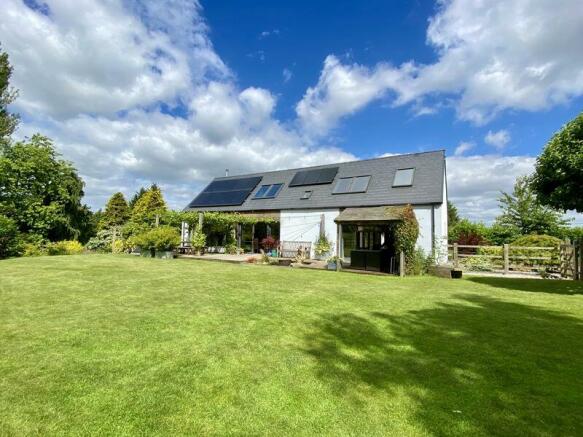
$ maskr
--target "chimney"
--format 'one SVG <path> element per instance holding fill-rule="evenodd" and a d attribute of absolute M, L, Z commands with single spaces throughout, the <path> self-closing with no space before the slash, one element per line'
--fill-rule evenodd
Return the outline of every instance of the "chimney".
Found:
<path fill-rule="evenodd" d="M 229 168 L 225 169 L 225 177 L 228 177 L 229 175 L 229 169 L 227 169 Z"/>

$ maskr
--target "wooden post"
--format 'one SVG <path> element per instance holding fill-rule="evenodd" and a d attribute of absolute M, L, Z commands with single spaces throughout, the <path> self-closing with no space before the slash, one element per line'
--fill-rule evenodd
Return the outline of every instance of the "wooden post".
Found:
<path fill-rule="evenodd" d="M 574 266 L 573 273 L 573 279 L 578 281 L 579 277 L 579 252 L 578 247 L 576 239 L 574 242 L 573 240 L 573 268 Z"/>
<path fill-rule="evenodd" d="M 400 277 L 404 277 L 405 275 L 405 255 L 404 251 L 401 251 L 400 253 L 399 272 Z"/>
<path fill-rule="evenodd" d="M 508 274 L 509 270 L 509 244 L 504 244 L 503 246 L 503 250 L 504 270 L 504 274 Z"/>
<path fill-rule="evenodd" d="M 201 232 L 202 230 L 204 218 L 204 216 L 202 212 L 199 212 L 198 217 L 198 227 Z"/>
<path fill-rule="evenodd" d="M 160 215 L 158 214 L 156 214 L 155 219 L 155 226 L 158 227 L 159 227 Z"/>
<path fill-rule="evenodd" d="M 337 256 L 336 265 L 336 271 L 340 271 L 341 269 L 341 252 L 340 247 L 341 249 L 342 229 L 342 224 L 338 223 L 340 224 L 337 224 L 337 232 L 336 253 L 336 258 Z"/>
<path fill-rule="evenodd" d="M 457 269 L 459 266 L 458 253 L 458 243 L 454 243 L 453 246 L 453 253 L 454 267 Z"/>

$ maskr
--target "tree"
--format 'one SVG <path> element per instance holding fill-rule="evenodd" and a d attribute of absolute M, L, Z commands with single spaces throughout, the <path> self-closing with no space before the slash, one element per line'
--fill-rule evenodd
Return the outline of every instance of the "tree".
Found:
<path fill-rule="evenodd" d="M 583 112 L 574 119 L 568 123 L 557 133 L 551 139 L 546 145 L 542 153 L 538 158 L 532 183 L 532 187 L 541 203 L 548 206 L 562 210 L 575 210 L 583 213 Z"/>
<path fill-rule="evenodd" d="M 459 214 L 457 208 L 452 202 L 448 200 L 447 204 L 448 222 L 448 226 L 455 226 L 460 220 Z"/>
<path fill-rule="evenodd" d="M 129 207 L 132 211 L 137 202 L 147 191 L 148 190 L 143 187 L 140 187 L 140 188 L 132 197 L 129 202 Z"/>
<path fill-rule="evenodd" d="M 133 208 L 131 217 L 132 221 L 139 223 L 146 223 L 150 225 L 153 225 L 155 221 L 156 215 L 160 215 L 168 210 L 160 188 L 154 183 L 138 200 Z"/>
<path fill-rule="evenodd" d="M 19 120 L 18 116 L 8 112 L 7 106 L 14 101 L 17 95 L 17 91 L 16 91 L 8 85 L 12 74 L 12 68 L 9 63 L 7 53 L 0 51 L 0 148 L 6 145 L 17 126 Z"/>
<path fill-rule="evenodd" d="M 104 212 L 102 215 L 99 225 L 101 229 L 109 228 L 115 226 L 120 226 L 126 223 L 130 216 L 130 212 L 128 204 L 126 201 L 124 195 L 120 192 L 116 192 L 108 201 Z"/>
<path fill-rule="evenodd" d="M 0 259 L 19 255 L 21 251 L 21 244 L 19 232 L 15 222 L 11 219 L 3 215 L 0 215 Z"/>
<path fill-rule="evenodd" d="M 521 235 L 538 234 L 543 234 L 555 236 L 560 236 L 564 227 L 569 222 L 562 218 L 561 212 L 553 208 L 546 206 L 540 204 L 535 193 L 532 189 L 530 177 L 525 176 L 517 178 L 512 194 L 503 192 L 499 200 L 500 205 L 502 209 L 502 213 L 496 220 L 497 225 L 518 229 Z"/>
<path fill-rule="evenodd" d="M 30 141 L 10 144 L 0 151 L 0 213 L 14 220 L 20 232 L 39 236 L 53 241 L 79 237 L 86 221 L 90 219 L 88 208 L 81 204 L 84 185 L 75 168 L 68 162 L 60 159 L 50 139 L 37 134 Z"/>

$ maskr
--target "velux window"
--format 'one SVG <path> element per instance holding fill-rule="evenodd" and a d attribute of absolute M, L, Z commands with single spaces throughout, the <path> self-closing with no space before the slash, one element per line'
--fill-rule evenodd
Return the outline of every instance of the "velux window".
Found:
<path fill-rule="evenodd" d="M 260 199 L 275 198 L 279 193 L 283 185 L 284 184 L 278 184 L 262 185 L 254 197 L 256 199 Z"/>
<path fill-rule="evenodd" d="M 395 174 L 393 183 L 393 187 L 404 187 L 412 185 L 415 169 L 416 168 L 408 168 L 406 169 L 398 169 Z"/>
<path fill-rule="evenodd" d="M 368 187 L 371 176 L 363 176 L 343 178 L 338 179 L 333 191 L 333 194 L 355 193 L 359 193 L 366 192 Z"/>

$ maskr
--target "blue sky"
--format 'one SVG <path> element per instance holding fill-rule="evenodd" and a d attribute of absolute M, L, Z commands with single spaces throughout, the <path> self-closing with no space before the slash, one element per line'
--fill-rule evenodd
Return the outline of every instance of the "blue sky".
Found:
<path fill-rule="evenodd" d="M 17 135 L 26 136 L 39 131 L 50 136 L 66 158 L 73 161 L 86 181 L 87 202 L 94 208 L 101 208 L 112 192 L 120 190 L 129 196 L 141 185 L 158 182 L 172 207 L 183 207 L 210 178 L 222 174 L 227 166 L 233 174 L 436 149 L 447 150 L 450 196 L 465 217 L 490 222 L 498 212 L 496 200 L 501 190 L 510 190 L 516 176 L 531 173 L 535 157 L 553 133 L 583 109 L 583 59 L 578 41 L 583 40 L 583 11 L 578 0 L 512 0 L 480 2 L 462 0 L 424 1 L 310 2 L 161 0 L 156 2 L 124 1 L 6 0 L 0 14 L 0 42 L 14 64 L 14 83 L 21 95 L 13 107 L 24 119 Z"/>

